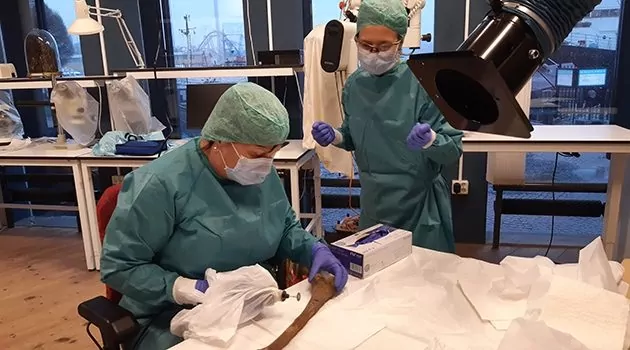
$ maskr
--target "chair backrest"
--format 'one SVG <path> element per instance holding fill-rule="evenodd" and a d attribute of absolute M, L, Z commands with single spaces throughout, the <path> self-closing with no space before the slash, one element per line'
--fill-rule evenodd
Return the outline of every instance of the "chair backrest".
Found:
<path fill-rule="evenodd" d="M 112 216 L 117 203 L 119 193 L 122 187 L 120 184 L 116 184 L 107 188 L 103 193 L 97 204 L 96 210 L 97 212 L 97 221 L 100 239 L 102 243 L 105 236 L 107 226 Z M 120 293 L 105 285 L 106 289 L 106 297 L 113 302 L 118 303 L 122 296 Z"/>

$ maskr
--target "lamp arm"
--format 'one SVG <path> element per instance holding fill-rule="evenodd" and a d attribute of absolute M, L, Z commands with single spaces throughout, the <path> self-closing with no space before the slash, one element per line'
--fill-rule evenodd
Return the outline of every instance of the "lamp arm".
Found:
<path fill-rule="evenodd" d="M 117 17 L 116 19 L 119 27 L 124 40 L 131 55 L 135 63 L 138 68 L 146 68 L 145 63 L 142 56 L 132 35 L 126 23 L 122 17 Z"/>
<path fill-rule="evenodd" d="M 132 35 L 124 19 L 120 10 L 115 9 L 99 8 L 93 6 L 88 6 L 90 11 L 90 15 L 113 18 L 116 19 L 118 25 L 126 45 L 131 56 L 134 61 L 135 65 L 139 68 L 145 68 L 146 66 L 142 56 Z M 98 9 L 99 11 L 100 10 L 100 15 Z"/>
<path fill-rule="evenodd" d="M 111 18 L 122 17 L 122 13 L 121 11 L 117 9 L 113 9 L 103 8 L 102 7 L 98 8 L 94 6 L 88 5 L 89 14 L 94 16 L 109 17 Z"/>

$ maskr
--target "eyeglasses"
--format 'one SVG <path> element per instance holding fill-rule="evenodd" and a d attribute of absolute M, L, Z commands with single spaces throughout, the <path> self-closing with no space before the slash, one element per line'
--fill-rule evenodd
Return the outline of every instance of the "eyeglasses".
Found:
<path fill-rule="evenodd" d="M 398 41 L 391 43 L 384 43 L 377 45 L 373 45 L 360 40 L 358 37 L 355 37 L 355 43 L 356 41 L 358 47 L 364 50 L 372 52 L 385 52 L 389 51 L 393 48 L 396 47 L 396 49 L 401 42 L 402 41 Z"/>

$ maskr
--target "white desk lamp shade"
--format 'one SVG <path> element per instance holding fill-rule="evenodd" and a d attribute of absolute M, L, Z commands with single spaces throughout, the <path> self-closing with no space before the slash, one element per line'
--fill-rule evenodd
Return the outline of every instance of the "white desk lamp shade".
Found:
<path fill-rule="evenodd" d="M 88 35 L 97 34 L 104 31 L 104 27 L 98 22 L 90 17 L 89 10 L 88 6 L 84 0 L 75 0 L 75 7 L 76 19 L 68 29 L 69 33 L 77 35 Z"/>

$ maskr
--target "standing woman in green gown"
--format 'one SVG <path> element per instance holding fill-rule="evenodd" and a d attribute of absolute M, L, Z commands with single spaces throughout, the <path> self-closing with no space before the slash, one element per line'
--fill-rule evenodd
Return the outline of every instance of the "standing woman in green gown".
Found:
<path fill-rule="evenodd" d="M 381 223 L 412 231 L 414 245 L 440 251 L 451 252 L 455 251 L 452 217 L 450 187 L 441 174 L 444 167 L 457 162 L 462 153 L 462 133 L 449 125 L 406 64 L 401 61 L 402 44 L 408 25 L 406 9 L 399 0 L 363 0 L 359 9 L 356 40 L 360 68 L 349 77 L 343 89 L 344 120 L 341 128 L 336 129 L 325 123 L 317 122 L 312 125 L 312 136 L 322 146 L 333 145 L 354 153 L 360 171 L 361 191 L 361 205 L 360 228 L 365 228 Z"/>

